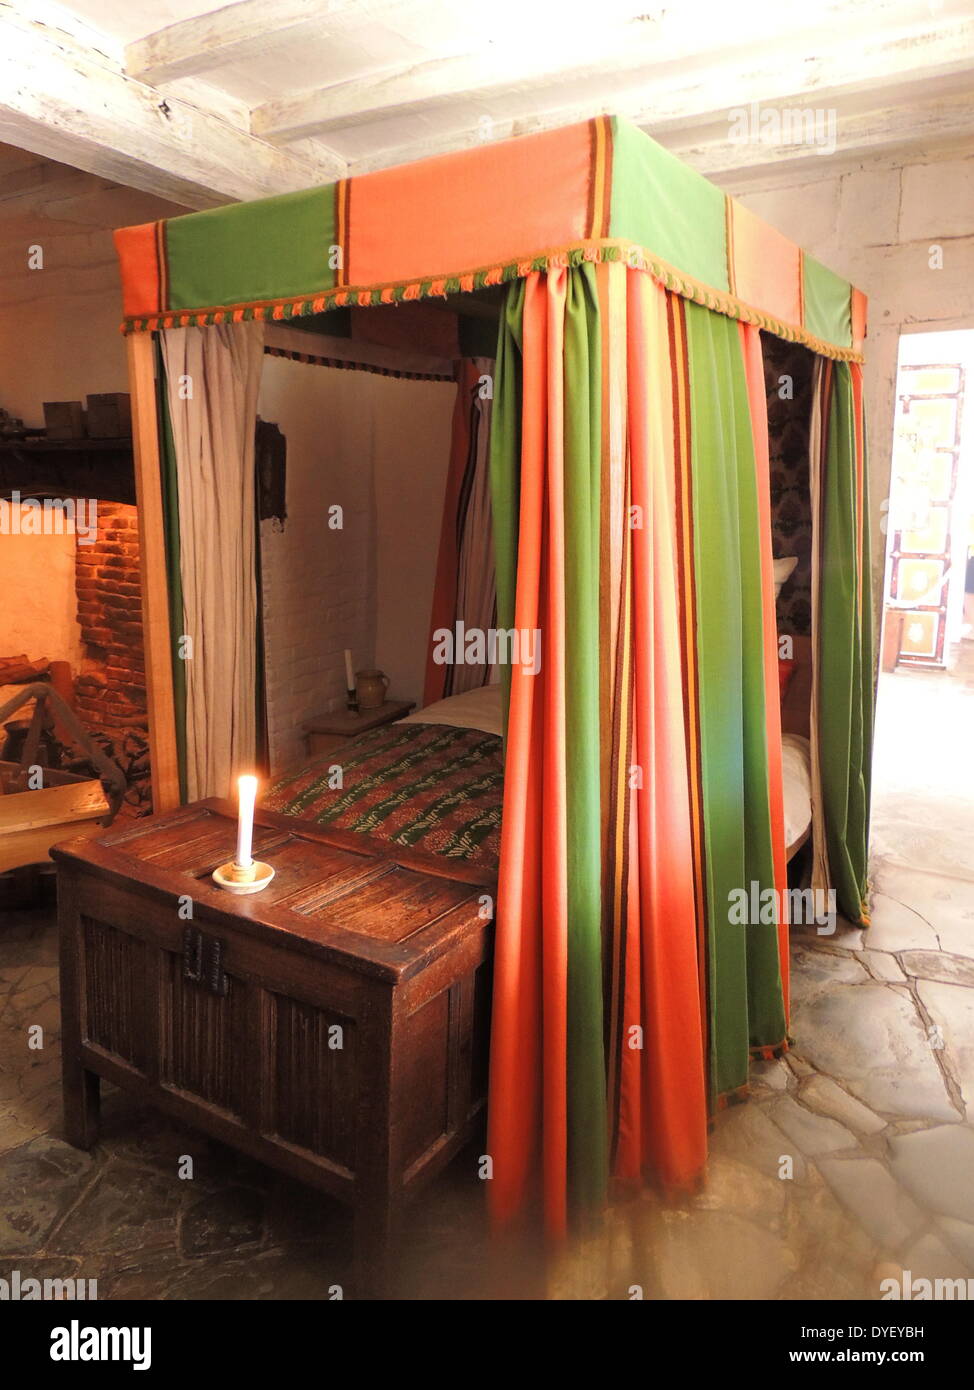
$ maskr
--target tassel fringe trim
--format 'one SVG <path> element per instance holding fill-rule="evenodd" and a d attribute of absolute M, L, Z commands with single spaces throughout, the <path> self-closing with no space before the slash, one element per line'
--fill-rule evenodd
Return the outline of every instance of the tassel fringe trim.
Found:
<path fill-rule="evenodd" d="M 347 306 L 372 307 L 467 292 L 524 278 L 533 273 L 559 267 L 575 267 L 587 263 L 623 261 L 629 269 L 647 272 L 666 289 L 729 317 L 754 325 L 788 341 L 800 342 L 820 356 L 862 364 L 863 354 L 850 347 L 839 347 L 809 333 L 804 327 L 778 320 L 729 293 L 707 286 L 678 270 L 633 242 L 604 239 L 582 242 L 525 260 L 518 260 L 452 276 L 409 281 L 381 286 L 353 287 L 342 286 L 298 296 L 235 305 L 160 312 L 152 315 L 126 317 L 121 327 L 124 334 L 190 326 L 207 326 L 251 320 L 284 321 Z"/>

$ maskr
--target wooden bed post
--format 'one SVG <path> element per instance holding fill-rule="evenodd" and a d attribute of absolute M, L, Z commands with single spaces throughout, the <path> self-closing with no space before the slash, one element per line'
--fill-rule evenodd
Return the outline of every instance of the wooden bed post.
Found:
<path fill-rule="evenodd" d="M 132 407 L 133 446 L 140 549 L 141 592 L 150 759 L 154 814 L 172 809 L 180 803 L 167 576 L 153 339 L 151 333 L 132 333 L 126 338 Z"/>

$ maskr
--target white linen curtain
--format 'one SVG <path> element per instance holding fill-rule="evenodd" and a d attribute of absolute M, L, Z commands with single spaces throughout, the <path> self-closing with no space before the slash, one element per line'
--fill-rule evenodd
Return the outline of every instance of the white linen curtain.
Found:
<path fill-rule="evenodd" d="M 253 770 L 256 751 L 256 601 L 254 448 L 257 402 L 263 358 L 264 324 L 246 321 L 239 324 L 167 329 L 161 335 L 176 464 L 179 515 L 180 565 L 184 610 L 184 634 L 193 640 L 186 662 L 186 732 L 187 794 L 190 799 L 229 795 L 236 774 Z"/>

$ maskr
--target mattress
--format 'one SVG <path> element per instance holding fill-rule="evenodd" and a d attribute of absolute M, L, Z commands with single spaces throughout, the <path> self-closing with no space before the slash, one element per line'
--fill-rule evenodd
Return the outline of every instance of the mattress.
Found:
<path fill-rule="evenodd" d="M 406 718 L 358 736 L 342 747 L 273 782 L 260 801 L 266 809 L 331 827 L 374 836 L 394 844 L 475 862 L 496 870 L 499 854 L 503 785 L 500 687 L 488 686 L 439 701 Z M 807 738 L 786 732 L 782 737 L 785 837 L 789 857 L 805 837 L 811 824 L 810 746 Z"/>
<path fill-rule="evenodd" d="M 810 747 L 808 739 L 796 734 L 786 733 L 782 735 L 782 765 L 784 800 L 785 841 L 789 857 L 806 835 L 812 820 Z"/>
<path fill-rule="evenodd" d="M 495 871 L 499 856 L 503 779 L 503 745 L 499 735 L 445 720 L 431 705 L 434 717 L 427 723 L 421 714 L 368 732 L 270 785 L 261 800 L 263 808 L 337 829 L 354 831 L 399 845 L 477 863 Z"/>

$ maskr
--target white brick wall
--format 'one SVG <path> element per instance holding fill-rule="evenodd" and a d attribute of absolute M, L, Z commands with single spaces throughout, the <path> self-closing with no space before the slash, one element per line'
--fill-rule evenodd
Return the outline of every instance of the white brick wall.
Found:
<path fill-rule="evenodd" d="M 302 759 L 301 726 L 309 717 L 341 708 L 344 703 L 344 648 L 352 649 L 356 669 L 378 664 L 393 678 L 392 694 L 415 699 L 422 691 L 404 689 L 388 629 L 389 610 L 398 602 L 396 639 L 421 667 L 425 648 L 455 388 L 450 384 L 401 381 L 368 373 L 324 368 L 266 356 L 258 409 L 262 418 L 276 423 L 287 438 L 287 519 L 283 532 L 274 521 L 261 523 L 269 746 L 273 771 Z M 335 503 L 344 509 L 342 530 L 328 528 L 328 508 Z M 376 650 L 377 615 L 383 608 L 387 614 L 384 650 Z M 391 473 L 410 480 L 405 495 L 382 484 Z M 415 493 L 415 515 L 410 514 L 409 493 Z M 377 554 L 377 534 L 381 539 L 381 566 Z M 402 592 L 411 596 L 402 608 Z"/>

